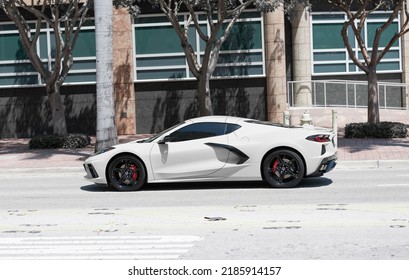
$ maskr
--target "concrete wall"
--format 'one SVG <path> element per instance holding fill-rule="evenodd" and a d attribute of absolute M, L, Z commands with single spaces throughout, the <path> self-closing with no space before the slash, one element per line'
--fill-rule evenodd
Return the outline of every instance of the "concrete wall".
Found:
<path fill-rule="evenodd" d="M 26 138 L 41 134 L 52 134 L 52 127 L 51 114 L 46 94 L 44 88 L 22 88 L 0 89 L 0 138 Z M 64 105 L 66 110 L 68 133 L 84 133 L 94 135 L 95 131 L 96 110 L 95 103 L 95 86 L 67 86 L 62 88 L 62 93 Z"/>
<path fill-rule="evenodd" d="M 127 9 L 113 9 L 113 56 L 114 78 L 115 104 L 116 117 L 115 120 L 118 134 L 135 134 L 136 132 L 135 94 L 134 89 L 134 70 L 133 39 L 131 19 Z"/>
<path fill-rule="evenodd" d="M 198 112 L 198 104 L 196 98 L 196 81 L 176 81 L 171 82 L 139 83 L 135 84 L 136 100 L 135 105 L 137 114 L 136 119 L 138 123 L 137 133 L 155 133 L 180 122 L 187 118 L 196 117 Z M 47 97 L 44 88 L 28 88 L 0 89 L 0 138 L 24 138 L 42 134 L 52 134 L 52 127 L 51 116 Z M 265 78 L 248 78 L 246 79 L 238 79 L 216 80 L 211 82 L 211 91 L 215 115 L 230 115 L 248 117 L 263 120 L 267 119 L 265 84 Z M 66 109 L 68 133 L 84 133 L 95 136 L 96 116 L 95 98 L 96 94 L 95 84 L 86 86 L 66 86 L 62 88 L 62 95 Z"/>
<path fill-rule="evenodd" d="M 267 120 L 274 122 L 278 122 L 280 119 L 283 112 L 287 109 L 286 90 L 287 67 L 286 54 L 286 45 L 285 38 L 286 34 L 285 29 L 285 19 L 282 6 L 275 11 L 264 15 L 265 54 L 266 82 L 266 93 L 267 115 Z"/>
<path fill-rule="evenodd" d="M 196 95 L 196 81 L 185 82 L 139 83 L 135 84 L 136 98 L 136 108 L 138 124 L 138 133 L 156 133 L 189 118 L 196 117 L 198 113 L 198 105 Z M 265 98 L 265 79 L 230 79 L 228 80 L 215 80 L 211 82 L 211 93 L 214 110 L 214 115 L 230 115 L 254 118 L 262 120 L 266 120 L 267 116 Z"/>

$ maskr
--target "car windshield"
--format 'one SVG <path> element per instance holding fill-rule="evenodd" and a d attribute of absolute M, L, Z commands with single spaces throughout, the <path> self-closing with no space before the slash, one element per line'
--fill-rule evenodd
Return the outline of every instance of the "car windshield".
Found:
<path fill-rule="evenodd" d="M 180 123 L 167 129 L 166 129 L 158 134 L 155 135 L 149 138 L 145 139 L 143 139 L 136 142 L 140 143 L 148 143 L 152 142 L 157 139 L 159 138 L 168 132 L 184 124 L 184 122 Z"/>

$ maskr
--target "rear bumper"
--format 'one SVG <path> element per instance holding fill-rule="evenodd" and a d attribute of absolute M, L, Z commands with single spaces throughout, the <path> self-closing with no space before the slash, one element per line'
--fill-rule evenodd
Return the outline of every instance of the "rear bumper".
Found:
<path fill-rule="evenodd" d="M 321 173 L 325 173 L 329 172 L 334 169 L 337 163 L 337 155 L 335 152 L 335 154 L 329 157 L 323 159 L 321 163 L 316 171 L 317 172 Z"/>
<path fill-rule="evenodd" d="M 337 163 L 337 155 L 335 152 L 335 154 L 329 157 L 323 159 L 319 165 L 319 166 L 315 172 L 307 176 L 308 177 L 316 177 L 321 176 L 325 173 L 329 172 L 334 169 Z"/>

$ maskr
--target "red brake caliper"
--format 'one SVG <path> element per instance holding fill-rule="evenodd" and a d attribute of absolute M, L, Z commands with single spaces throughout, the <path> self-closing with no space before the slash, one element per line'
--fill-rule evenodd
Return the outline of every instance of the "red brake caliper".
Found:
<path fill-rule="evenodd" d="M 132 180 L 135 181 L 138 179 L 138 175 L 136 166 L 133 164 L 131 165 L 132 175 Z"/>
<path fill-rule="evenodd" d="M 273 173 L 276 173 L 277 169 L 278 164 L 279 166 L 279 161 L 277 160 L 275 160 L 272 166 Z"/>

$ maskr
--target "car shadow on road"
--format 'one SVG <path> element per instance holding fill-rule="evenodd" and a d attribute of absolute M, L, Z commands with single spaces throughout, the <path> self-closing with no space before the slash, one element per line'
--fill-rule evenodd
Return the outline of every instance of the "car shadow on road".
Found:
<path fill-rule="evenodd" d="M 265 182 L 261 181 L 241 182 L 202 182 L 166 183 L 162 183 L 148 184 L 143 187 L 139 192 L 158 191 L 173 191 L 196 190 L 207 189 L 205 190 L 216 189 L 269 189 L 273 190 L 280 189 L 286 189 L 284 188 L 272 188 Z M 318 188 L 328 186 L 332 184 L 332 180 L 328 178 L 322 177 L 316 178 L 307 178 L 303 179 L 299 185 L 295 188 L 290 188 L 293 189 Z M 90 185 L 82 186 L 81 190 L 89 192 L 118 192 L 115 188 L 105 185 L 101 185 L 91 184 Z"/>

